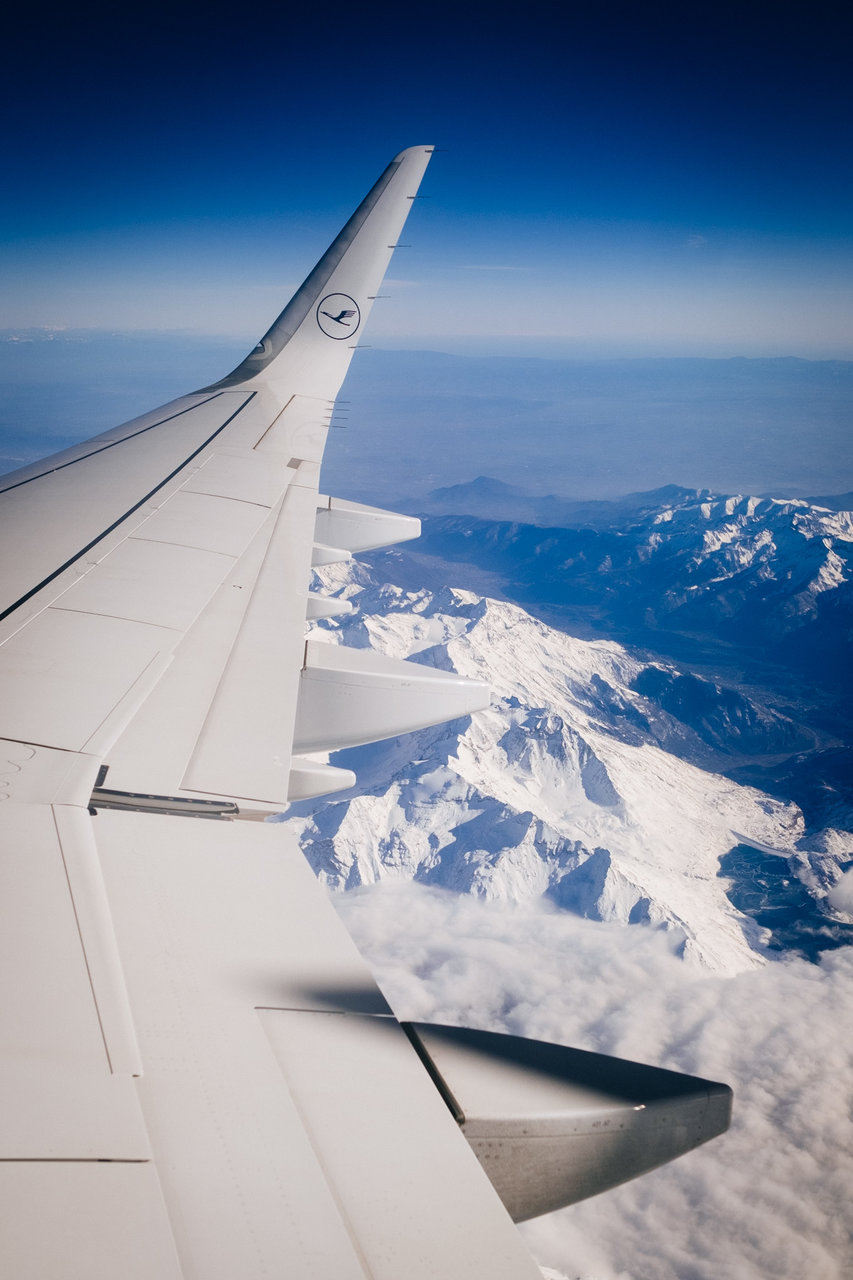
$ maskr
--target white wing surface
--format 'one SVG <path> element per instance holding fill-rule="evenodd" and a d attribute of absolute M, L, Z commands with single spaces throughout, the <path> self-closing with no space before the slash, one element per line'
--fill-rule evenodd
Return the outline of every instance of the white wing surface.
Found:
<path fill-rule="evenodd" d="M 0 1242 L 3 1275 L 42 1280 L 250 1280 L 262 1278 L 537 1277 L 504 1205 L 518 1218 L 598 1189 L 675 1153 L 659 1140 L 646 1158 L 635 1140 L 630 1171 L 608 1147 L 606 1171 L 589 1136 L 599 1121 L 578 1120 L 590 1097 L 612 1115 L 637 1108 L 636 1096 L 553 1084 L 576 1067 L 552 1056 L 536 1114 L 552 1164 L 565 1164 L 557 1137 L 584 1131 L 590 1177 L 561 1178 L 568 1191 L 529 1191 L 532 1151 L 513 1095 L 509 1128 L 483 1104 L 482 1080 L 517 1079 L 512 1038 L 459 1040 L 438 1029 L 399 1026 L 297 849 L 280 825 L 257 822 L 295 799 L 350 785 L 354 777 L 316 755 L 475 711 L 489 701 L 486 687 L 445 673 L 305 639 L 305 618 L 329 614 L 332 604 L 309 595 L 309 567 L 419 533 L 409 518 L 318 494 L 319 467 L 335 398 L 432 150 L 415 146 L 395 158 L 255 351 L 224 380 L 0 481 L 0 524 L 5 552 L 0 588 L 0 868 L 2 1044 L 0 1055 Z M 707 1138 L 722 1113 L 702 1081 L 677 1149 Z M 462 1115 L 447 1082 L 457 1073 L 468 1104 Z"/>
<path fill-rule="evenodd" d="M 318 496 L 318 472 L 333 404 L 431 152 L 419 146 L 396 157 L 255 352 L 228 379 L 0 481 L 0 524 L 4 548 L 0 632 L 3 1026 L 0 1134 L 3 1274 L 18 1277 L 203 1278 L 519 1275 L 536 1274 L 471 1150 L 295 847 L 280 826 L 239 821 L 281 811 L 288 799 L 351 783 L 352 775 L 298 755 L 393 733 L 483 706 L 488 691 L 438 672 L 373 661 L 304 639 L 312 553 L 326 561 L 419 532 L 416 521 Z"/>

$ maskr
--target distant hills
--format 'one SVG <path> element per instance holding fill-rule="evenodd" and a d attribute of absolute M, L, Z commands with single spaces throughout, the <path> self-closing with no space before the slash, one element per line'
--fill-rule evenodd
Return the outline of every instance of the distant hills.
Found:
<path fill-rule="evenodd" d="M 692 490 L 672 483 L 647 491 L 626 494 L 616 499 L 580 501 L 554 495 L 535 496 L 515 485 L 487 476 L 480 476 L 472 481 L 436 488 L 429 493 L 423 509 L 433 514 L 468 514 L 496 520 L 516 520 L 542 526 L 569 525 L 577 527 L 607 528 L 667 505 L 673 505 L 694 499 L 704 500 L 714 496 L 710 490 Z M 807 503 L 833 510 L 853 511 L 853 492 L 807 497 Z M 762 497 L 779 496 L 762 493 Z"/>
<path fill-rule="evenodd" d="M 481 476 L 472 481 L 433 489 L 424 508 L 431 513 L 477 515 L 484 519 L 517 521 L 543 527 L 612 528 L 645 512 L 659 509 L 663 504 L 680 502 L 688 498 L 710 495 L 710 491 L 688 490 L 672 483 L 647 492 L 627 494 L 617 499 L 574 500 L 554 495 L 532 496 L 521 488 L 490 477 Z"/>
<path fill-rule="evenodd" d="M 850 490 L 853 476 L 850 436 L 853 362 L 785 359 L 541 359 L 515 356 L 479 357 L 365 347 L 354 358 L 343 392 L 351 411 L 336 420 L 323 463 L 323 484 L 327 492 L 393 508 L 407 498 L 422 510 L 431 491 L 486 472 L 509 486 L 557 496 L 550 510 L 460 508 L 487 517 L 560 525 L 576 518 L 559 506 L 566 499 L 613 499 L 672 483 L 724 493 L 742 492 L 802 497 Z M 5 470 L 108 428 L 223 376 L 245 355 L 257 338 L 205 338 L 199 334 L 32 330 L 0 333 L 0 466 Z M 577 519 L 597 520 L 594 505 Z"/>

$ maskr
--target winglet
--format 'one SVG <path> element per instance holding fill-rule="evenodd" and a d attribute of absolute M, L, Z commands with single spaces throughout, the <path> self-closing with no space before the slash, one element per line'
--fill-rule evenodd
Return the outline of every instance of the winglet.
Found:
<path fill-rule="evenodd" d="M 274 381 L 298 371 L 309 384 L 307 394 L 335 395 L 366 320 L 431 155 L 433 147 L 419 146 L 406 149 L 394 158 L 259 344 L 232 373 L 206 390 L 233 387 L 242 384 Z"/>

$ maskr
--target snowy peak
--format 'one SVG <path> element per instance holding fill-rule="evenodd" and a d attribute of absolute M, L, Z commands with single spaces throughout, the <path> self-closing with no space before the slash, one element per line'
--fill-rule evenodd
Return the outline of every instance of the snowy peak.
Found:
<path fill-rule="evenodd" d="M 853 711 L 849 637 L 853 624 L 853 513 L 819 506 L 804 500 L 734 495 L 671 488 L 610 505 L 610 524 L 600 512 L 595 520 L 553 527 L 452 515 L 426 517 L 416 558 L 394 553 L 375 563 L 380 574 L 404 583 L 421 575 L 456 574 L 486 594 L 502 594 L 546 619 L 589 634 L 597 631 L 693 663 L 713 666 L 737 682 L 746 669 L 752 679 L 776 688 L 778 704 L 808 702 L 820 722 L 843 738 Z"/>
<path fill-rule="evenodd" d="M 508 602 L 484 599 L 469 591 L 411 592 L 376 582 L 363 566 L 322 570 L 324 587 L 354 600 L 360 612 L 324 625 L 327 641 L 363 645 L 489 681 L 493 690 L 492 707 L 477 716 L 337 756 L 337 761 L 355 769 L 362 790 L 293 808 L 289 820 L 298 826 L 307 855 L 320 875 L 336 888 L 351 888 L 393 875 L 505 902 L 540 898 L 589 918 L 666 929 L 680 952 L 708 968 L 730 973 L 762 962 L 764 932 L 730 903 L 719 863 L 742 837 L 792 856 L 805 830 L 799 809 L 701 768 L 664 748 L 700 735 L 673 712 L 686 714 L 672 694 L 683 674 L 664 663 L 642 662 L 613 641 L 584 641 L 554 630 Z M 832 883 L 840 876 L 837 860 L 827 853 L 817 858 Z M 706 684 L 705 720 L 712 720 L 714 685 Z M 736 708 L 746 715 L 748 701 L 742 697 Z M 716 705 L 718 721 L 732 712 Z M 753 731 L 762 711 L 752 707 Z"/>
<path fill-rule="evenodd" d="M 723 584 L 736 585 L 743 602 L 757 585 L 765 596 L 775 585 L 798 604 L 785 610 L 790 616 L 815 610 L 814 597 L 849 580 L 847 569 L 853 541 L 853 513 L 824 510 L 804 501 L 735 496 L 704 501 L 683 501 L 675 506 L 662 508 L 653 518 L 654 529 L 644 541 L 651 552 L 676 558 L 685 571 L 683 585 L 670 587 L 668 599 L 671 608 L 678 608 L 694 591 L 722 597 Z M 732 603 L 731 593 L 723 598 Z"/>

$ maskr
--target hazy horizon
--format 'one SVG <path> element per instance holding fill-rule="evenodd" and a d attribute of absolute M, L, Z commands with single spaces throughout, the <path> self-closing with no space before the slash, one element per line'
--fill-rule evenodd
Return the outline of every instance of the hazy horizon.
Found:
<path fill-rule="evenodd" d="M 539 495 L 553 493 L 572 499 L 610 499 L 671 484 L 720 492 L 800 497 L 846 493 L 853 488 L 853 362 L 779 358 L 625 358 L 573 360 L 525 356 L 477 356 L 375 347 L 356 353 L 342 392 L 323 467 L 322 485 L 345 496 L 389 506 L 422 502 L 433 489 L 489 476 Z M 196 335 L 74 331 L 0 336 L 0 466 L 7 471 L 118 424 L 224 375 L 247 351 L 245 341 Z"/>

